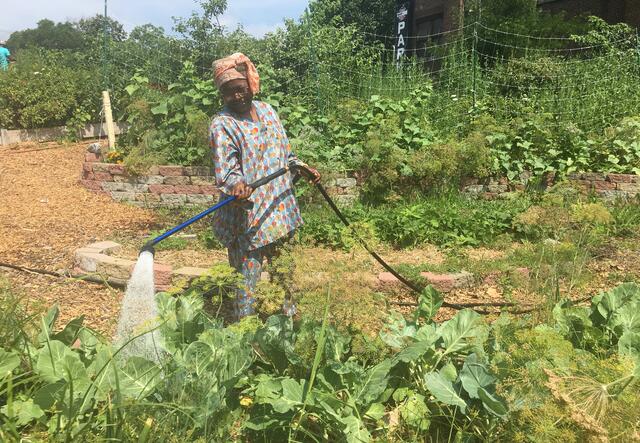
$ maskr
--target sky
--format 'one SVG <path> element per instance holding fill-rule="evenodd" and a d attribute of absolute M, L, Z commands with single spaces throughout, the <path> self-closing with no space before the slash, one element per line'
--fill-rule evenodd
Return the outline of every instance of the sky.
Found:
<path fill-rule="evenodd" d="M 7 39 L 12 32 L 29 28 L 34 28 L 39 20 L 46 18 L 57 22 L 72 21 L 104 13 L 104 0 L 2 0 L 2 13 L 0 13 L 0 40 Z M 308 4 L 308 0 L 228 0 L 228 8 L 221 22 L 229 28 L 233 29 L 240 23 L 247 32 L 259 37 L 281 25 L 285 18 L 299 18 Z M 137 25 L 149 23 L 164 27 L 166 31 L 171 31 L 173 22 L 172 17 L 188 17 L 198 6 L 195 0 L 108 0 L 108 14 L 124 25 L 127 32 Z"/>

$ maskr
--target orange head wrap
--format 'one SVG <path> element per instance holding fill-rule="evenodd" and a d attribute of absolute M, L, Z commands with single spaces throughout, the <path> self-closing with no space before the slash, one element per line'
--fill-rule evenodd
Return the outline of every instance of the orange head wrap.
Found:
<path fill-rule="evenodd" d="M 259 75 L 254 65 L 248 57 L 241 53 L 235 53 L 227 57 L 217 60 L 213 63 L 214 77 L 215 84 L 219 88 L 229 81 L 236 79 L 247 79 L 250 90 L 254 96 L 259 92 Z"/>

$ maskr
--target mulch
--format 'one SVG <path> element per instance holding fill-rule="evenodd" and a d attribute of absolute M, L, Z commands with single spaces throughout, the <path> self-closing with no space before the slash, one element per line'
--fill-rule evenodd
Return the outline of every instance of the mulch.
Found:
<path fill-rule="evenodd" d="M 4 268 L 0 268 L 0 279 L 6 279 L 11 286 L 12 292 L 20 297 L 22 305 L 31 313 L 41 314 L 57 303 L 60 313 L 56 326 L 60 328 L 77 316 L 85 315 L 85 325 L 98 331 L 106 336 L 111 337 L 115 329 L 120 310 L 120 306 L 124 293 L 120 289 L 76 279 L 52 276 L 18 271 Z"/>
<path fill-rule="evenodd" d="M 106 196 L 93 193 L 84 188 L 78 183 L 87 142 L 79 144 L 51 146 L 42 150 L 7 148 L 0 149 L 0 260 L 15 265 L 52 270 L 69 267 L 73 259 L 73 250 L 90 242 L 105 239 L 115 232 L 144 235 L 153 220 L 153 212 L 116 203 Z"/>
<path fill-rule="evenodd" d="M 37 144 L 29 143 L 0 148 L 0 262 L 25 267 L 58 272 L 72 267 L 74 250 L 91 242 L 104 240 L 116 235 L 144 237 L 155 219 L 152 211 L 128 206 L 114 202 L 107 196 L 90 192 L 79 184 L 79 180 L 86 147 L 90 142 L 75 144 Z M 117 314 L 119 291 L 84 282 L 21 273 L 0 268 L 0 275 L 8 279 L 17 292 L 24 291 L 25 301 L 31 304 L 58 302 L 65 305 L 61 318 L 71 318 L 82 313 L 86 314 L 88 323 L 103 332 L 110 333 L 112 327 L 107 322 Z"/>

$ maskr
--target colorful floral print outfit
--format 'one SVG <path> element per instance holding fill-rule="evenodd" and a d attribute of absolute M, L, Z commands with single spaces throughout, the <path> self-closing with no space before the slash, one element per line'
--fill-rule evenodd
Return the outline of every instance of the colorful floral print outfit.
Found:
<path fill-rule="evenodd" d="M 277 241 L 287 237 L 303 223 L 293 191 L 292 174 L 288 173 L 253 191 L 249 199 L 225 205 L 213 214 L 213 227 L 216 237 L 228 248 L 230 265 L 245 277 L 245 287 L 237 293 L 237 313 L 239 318 L 253 314 L 255 302 L 253 295 L 258 280 L 261 274 L 263 261 L 273 255 Z M 235 118 L 226 109 L 214 118 L 210 127 L 210 143 L 213 153 L 216 181 L 221 191 L 221 199 L 227 198 L 236 184 L 241 181 L 250 184 L 292 163 L 303 164 L 292 152 L 287 136 L 273 108 L 265 103 L 254 100 L 253 105 L 258 117 L 257 121 Z M 295 314 L 295 306 L 289 301 L 285 301 L 284 312 L 290 315 Z"/>

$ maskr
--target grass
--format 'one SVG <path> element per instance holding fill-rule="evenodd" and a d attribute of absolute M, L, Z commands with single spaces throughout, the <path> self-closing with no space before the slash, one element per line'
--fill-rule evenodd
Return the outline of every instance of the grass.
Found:
<path fill-rule="evenodd" d="M 211 225 L 211 214 L 167 238 L 156 245 L 156 250 L 175 250 L 177 251 L 191 249 L 204 250 L 215 250 L 224 249 L 214 236 Z M 208 208 L 207 206 L 189 206 L 191 207 L 167 208 L 159 208 L 155 209 L 156 219 L 153 230 L 141 238 L 137 237 L 124 236 L 114 233 L 111 240 L 126 246 L 131 246 L 137 250 L 146 242 L 162 234 L 184 222 Z"/>
<path fill-rule="evenodd" d="M 548 194 L 520 194 L 507 200 L 484 201 L 453 193 L 373 207 L 358 204 L 345 210 L 356 231 L 385 256 L 394 257 L 400 271 L 415 281 L 425 283 L 419 272 L 451 273 L 464 270 L 472 273 L 481 287 L 493 287 L 508 301 L 524 300 L 536 303 L 553 303 L 558 296 L 579 297 L 581 293 L 603 283 L 603 275 L 593 264 L 633 247 L 640 222 L 640 205 L 636 202 L 616 202 L 607 208 L 601 205 L 583 204 L 580 196 L 562 186 Z M 284 254 L 276 264 L 286 275 L 288 271 L 294 280 L 283 283 L 297 299 L 300 308 L 318 320 L 322 319 L 321 305 L 327 287 L 332 286 L 331 309 L 333 320 L 371 335 L 379 328 L 381 307 L 385 305 L 385 295 L 376 296 L 373 263 L 357 244 L 352 235 L 325 205 L 303 204 L 304 226 L 299 235 L 299 243 L 290 254 Z M 208 222 L 201 221 L 186 229 L 188 233 L 197 236 L 197 242 L 171 236 L 160 244 L 160 249 L 203 249 L 218 248 Z M 432 239 L 438 243 L 443 260 L 431 261 L 426 253 L 422 262 L 402 263 L 401 253 L 388 249 L 409 243 L 419 246 Z M 258 297 L 266 313 L 278 312 L 283 290 L 264 284 Z M 186 208 L 179 210 L 159 210 L 160 223 L 168 227 L 181 222 L 199 212 L 204 208 Z M 604 281 L 611 284 L 634 279 L 637 274 L 633 269 L 609 272 Z M 607 224 L 601 225 L 591 221 L 596 214 Z M 620 236 L 613 247 L 613 236 Z M 575 214 L 581 215 L 579 221 L 574 221 Z M 151 236 L 164 231 L 159 228 Z"/>
<path fill-rule="evenodd" d="M 7 280 L 0 276 L 0 312 L 3 314 L 0 317 L 0 347 L 14 348 L 21 348 L 29 343 L 30 337 L 34 333 L 36 321 L 43 310 L 35 306 L 28 306 L 16 291 L 12 290 Z"/>
<path fill-rule="evenodd" d="M 193 243 L 200 249 L 221 249 L 222 245 L 217 241 L 213 235 L 211 224 L 212 214 L 188 226 L 176 234 L 164 240 L 157 245 L 161 248 L 179 250 L 185 249 Z M 158 224 L 163 227 L 148 236 L 159 235 L 184 222 L 207 209 L 210 206 L 191 206 L 193 207 L 167 208 L 161 208 L 157 210 L 158 218 Z M 185 235 L 194 235 L 196 242 L 191 242 L 184 238 L 180 238 L 180 234 Z"/>

